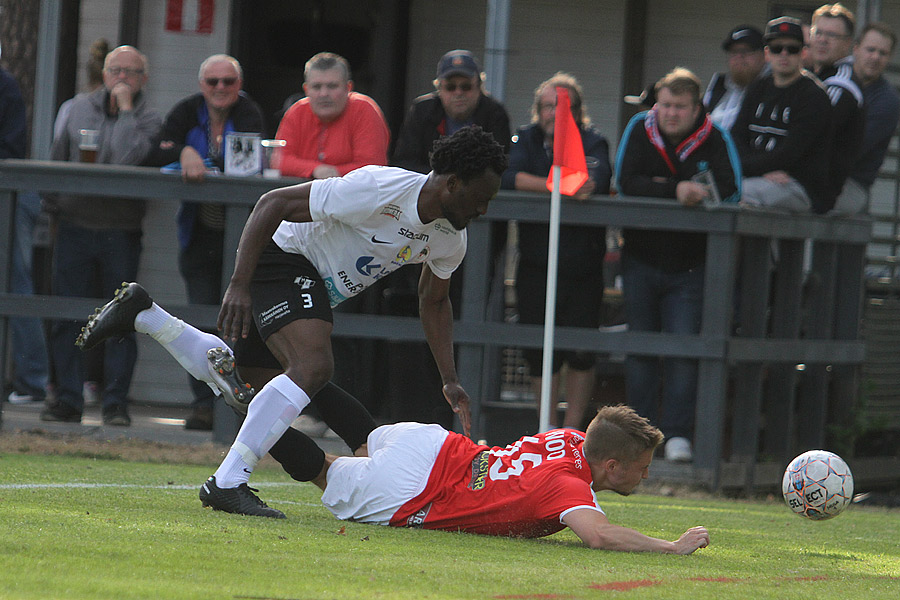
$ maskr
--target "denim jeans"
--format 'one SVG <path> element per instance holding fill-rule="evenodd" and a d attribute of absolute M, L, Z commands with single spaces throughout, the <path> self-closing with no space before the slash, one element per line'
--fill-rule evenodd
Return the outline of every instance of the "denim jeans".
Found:
<path fill-rule="evenodd" d="M 53 282 L 55 295 L 74 297 L 111 298 L 122 282 L 136 280 L 141 248 L 141 231 L 84 229 L 64 222 L 58 228 L 54 255 Z M 74 344 L 84 322 L 72 320 L 59 320 L 54 323 L 51 338 L 51 348 L 56 376 L 58 400 L 78 410 L 83 410 L 84 361 L 82 353 Z M 138 352 L 135 337 L 132 333 L 120 339 L 108 339 L 104 345 L 104 369 L 103 406 L 104 412 L 126 401 Z M 100 289 L 96 289 L 94 280 L 100 281 Z"/>
<path fill-rule="evenodd" d="M 221 282 L 222 278 L 222 262 L 224 239 L 224 232 L 210 229 L 197 222 L 189 246 L 180 250 L 179 257 L 179 269 L 185 283 L 188 299 L 191 304 L 209 304 L 218 305 L 222 298 Z M 192 407 L 212 407 L 215 396 L 208 385 L 188 375 L 189 384 L 194 397 Z"/>
<path fill-rule="evenodd" d="M 625 253 L 622 258 L 622 269 L 625 309 L 629 330 L 683 334 L 699 333 L 702 313 L 704 272 L 703 266 L 684 272 L 665 272 Z M 629 404 L 640 414 L 659 427 L 667 438 L 680 437 L 692 438 L 697 390 L 698 361 L 694 359 L 674 358 L 661 359 L 653 356 L 629 355 L 626 359 L 626 390 Z M 657 411 L 661 383 L 663 387 L 661 409 Z"/>
<path fill-rule="evenodd" d="M 48 355 L 46 338 L 41 319 L 33 317 L 17 317 L 9 319 L 12 345 L 12 357 L 15 370 L 13 386 L 16 391 L 43 396 L 48 382 Z M 32 277 L 33 233 L 40 209 L 40 198 L 36 192 L 21 192 L 18 196 L 15 214 L 14 245 L 10 292 L 18 294 L 34 294 L 34 286 Z"/>

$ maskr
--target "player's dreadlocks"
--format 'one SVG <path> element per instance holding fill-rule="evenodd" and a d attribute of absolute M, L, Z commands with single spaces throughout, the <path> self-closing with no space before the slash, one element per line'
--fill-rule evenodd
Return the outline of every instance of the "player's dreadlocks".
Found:
<path fill-rule="evenodd" d="M 435 141 L 430 156 L 431 167 L 436 174 L 455 174 L 465 183 L 483 174 L 486 169 L 491 169 L 499 176 L 507 169 L 508 161 L 503 148 L 494 138 L 492 134 L 484 131 L 478 126 L 469 126 L 461 129 L 451 136 L 441 138 Z"/>

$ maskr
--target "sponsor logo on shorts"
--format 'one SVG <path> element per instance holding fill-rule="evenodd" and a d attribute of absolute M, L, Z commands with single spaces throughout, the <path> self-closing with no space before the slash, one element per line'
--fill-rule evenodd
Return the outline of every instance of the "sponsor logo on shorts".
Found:
<path fill-rule="evenodd" d="M 391 204 L 389 204 L 383 208 L 380 214 L 394 219 L 399 221 L 400 217 L 403 213 L 399 206 Z"/>
<path fill-rule="evenodd" d="M 362 256 L 364 257 L 359 257 L 356 263 L 356 270 L 362 275 L 368 277 L 372 277 L 374 272 L 378 271 L 382 268 L 382 264 L 372 264 L 375 258 L 371 256 Z"/>
<path fill-rule="evenodd" d="M 316 281 L 315 280 L 305 276 L 300 276 L 294 279 L 294 283 L 299 286 L 301 290 L 306 290 L 311 288 L 315 285 Z"/>
<path fill-rule="evenodd" d="M 467 487 L 473 490 L 480 490 L 484 489 L 488 475 L 489 451 L 482 451 L 472 460 L 472 474 L 470 482 Z"/>
<path fill-rule="evenodd" d="M 278 318 L 287 315 L 289 311 L 288 301 L 282 301 L 270 308 L 261 312 L 259 319 L 260 326 L 264 326 L 272 322 Z"/>
<path fill-rule="evenodd" d="M 433 503 L 429 503 L 408 518 L 407 523 L 407 527 L 414 528 L 422 528 Z"/>
<path fill-rule="evenodd" d="M 421 240 L 427 242 L 429 239 L 429 235 L 426 233 L 417 233 L 408 229 L 404 228 L 400 228 L 397 234 L 411 240 Z"/>

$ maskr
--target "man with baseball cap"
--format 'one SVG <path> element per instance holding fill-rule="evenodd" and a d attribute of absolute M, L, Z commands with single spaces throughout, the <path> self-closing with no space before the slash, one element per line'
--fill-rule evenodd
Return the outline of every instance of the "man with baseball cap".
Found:
<path fill-rule="evenodd" d="M 508 114 L 502 104 L 490 97 L 483 88 L 484 74 L 472 53 L 466 50 L 457 49 L 445 53 L 438 63 L 436 78 L 433 82 L 436 90 L 415 99 L 400 130 L 392 161 L 393 165 L 424 173 L 430 172 L 429 155 L 434 141 L 443 136 L 452 134 L 466 125 L 478 125 L 493 136 L 508 152 L 511 134 Z"/>
<path fill-rule="evenodd" d="M 807 51 L 800 21 L 789 17 L 781 17 L 768 22 L 765 35 L 765 55 L 772 72 L 749 87 L 731 133 L 740 154 L 744 173 L 742 204 L 782 209 L 792 212 L 827 212 L 833 202 L 833 194 L 829 188 L 828 163 L 831 138 L 831 104 L 820 82 L 801 67 Z"/>
<path fill-rule="evenodd" d="M 748 25 L 740 25 L 732 30 L 722 44 L 722 49 L 727 53 L 727 71 L 714 74 L 703 97 L 703 103 L 714 123 L 727 130 L 732 127 L 739 111 L 747 88 L 750 84 L 768 72 L 765 59 L 763 34 L 755 27 Z"/>

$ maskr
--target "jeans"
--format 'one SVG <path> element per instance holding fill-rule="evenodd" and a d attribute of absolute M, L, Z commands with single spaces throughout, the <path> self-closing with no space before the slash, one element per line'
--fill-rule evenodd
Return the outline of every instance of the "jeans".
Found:
<path fill-rule="evenodd" d="M 188 299 L 191 304 L 210 304 L 217 305 L 221 302 L 222 294 L 221 284 L 222 276 L 222 262 L 224 239 L 224 232 L 210 229 L 197 222 L 189 246 L 180 250 L 179 257 L 179 270 L 185 282 Z M 191 405 L 195 408 L 204 407 L 212 408 L 215 396 L 208 385 L 188 375 L 189 384 L 194 398 Z"/>
<path fill-rule="evenodd" d="M 622 259 L 622 269 L 625 309 L 629 330 L 681 334 L 694 334 L 699 333 L 702 313 L 704 272 L 703 266 L 684 272 L 667 273 L 625 253 Z M 698 373 L 698 361 L 694 359 L 670 358 L 661 359 L 651 356 L 629 355 L 626 359 L 626 390 L 629 404 L 640 414 L 659 427 L 666 437 L 692 437 L 695 413 Z M 663 386 L 661 410 L 657 411 L 661 382 Z"/>
<path fill-rule="evenodd" d="M 122 282 L 136 280 L 141 248 L 141 232 L 120 230 L 90 230 L 62 222 L 59 226 L 54 253 L 53 284 L 55 293 L 62 296 L 111 298 Z M 54 322 L 51 338 L 51 348 L 56 376 L 58 400 L 80 411 L 83 407 L 84 364 L 82 353 L 74 344 L 84 322 L 72 320 L 62 320 Z M 125 402 L 132 378 L 137 356 L 137 347 L 134 332 L 119 339 L 108 339 L 104 345 L 104 370 L 103 409 L 104 413 Z M 94 280 L 100 280 L 100 289 L 96 289 Z"/>
<path fill-rule="evenodd" d="M 16 391 L 43 397 L 48 383 L 48 355 L 46 339 L 41 319 L 33 317 L 17 317 L 9 319 L 12 344 L 12 357 L 15 370 L 13 386 Z M 40 209 L 40 198 L 36 192 L 21 192 L 18 196 L 15 214 L 14 240 L 10 292 L 18 294 L 33 295 L 35 290 L 32 278 L 33 233 Z"/>

